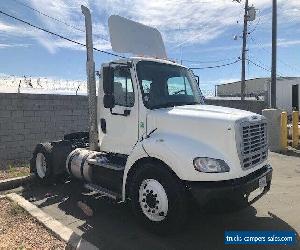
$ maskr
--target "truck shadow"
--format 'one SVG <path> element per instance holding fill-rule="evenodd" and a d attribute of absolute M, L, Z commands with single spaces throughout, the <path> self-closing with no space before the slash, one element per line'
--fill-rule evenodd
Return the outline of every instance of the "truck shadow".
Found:
<path fill-rule="evenodd" d="M 83 232 L 82 237 L 101 249 L 126 249 L 130 250 L 137 249 L 151 250 L 158 249 L 220 249 L 300 249 L 299 236 L 297 233 L 297 243 L 293 246 L 274 245 L 246 246 L 224 246 L 224 231 L 229 230 L 244 231 L 249 230 L 262 231 L 266 230 L 273 231 L 295 231 L 291 226 L 274 214 L 269 212 L 269 216 L 265 217 L 257 217 L 257 210 L 252 206 L 237 212 L 223 213 L 216 211 L 209 213 L 203 213 L 195 210 L 191 211 L 190 219 L 187 225 L 181 232 L 174 235 L 166 236 L 162 237 L 149 232 L 142 226 L 137 223 L 128 206 L 112 202 L 104 197 L 94 195 L 79 187 L 80 183 L 66 183 L 48 187 L 37 186 L 36 183 L 24 188 L 21 195 L 41 208 L 52 208 L 60 213 L 59 218 L 69 215 L 83 222 L 76 228 Z M 90 207 L 93 211 L 93 216 L 87 217 L 77 205 L 78 201 L 82 201 Z"/>

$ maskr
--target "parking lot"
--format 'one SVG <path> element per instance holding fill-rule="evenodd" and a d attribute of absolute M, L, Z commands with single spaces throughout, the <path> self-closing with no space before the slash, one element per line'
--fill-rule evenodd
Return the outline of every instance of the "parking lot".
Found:
<path fill-rule="evenodd" d="M 300 249 L 299 237 L 300 229 L 300 158 L 295 156 L 288 156 L 272 153 L 270 159 L 274 169 L 271 190 L 261 199 L 252 206 L 238 212 L 224 213 L 216 211 L 209 213 L 194 211 L 186 228 L 176 235 L 161 237 L 148 232 L 134 220 L 129 208 L 122 204 L 117 204 L 104 197 L 98 197 L 94 194 L 89 193 L 77 183 L 68 183 L 47 187 L 33 185 L 17 190 L 21 195 L 35 204 L 50 215 L 69 227 L 89 241 L 102 249 L 218 249 L 230 248 L 239 249 L 255 249 L 255 246 L 224 246 L 224 230 L 231 230 L 295 230 L 298 236 L 297 244 L 292 247 L 282 246 L 271 246 L 265 245 L 257 246 L 257 249 Z M 83 201 L 92 208 L 94 215 L 88 218 L 78 206 L 78 201 Z"/>

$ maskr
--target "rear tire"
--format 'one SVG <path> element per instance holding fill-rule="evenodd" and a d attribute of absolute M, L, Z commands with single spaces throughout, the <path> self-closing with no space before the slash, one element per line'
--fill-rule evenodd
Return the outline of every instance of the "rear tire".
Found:
<path fill-rule="evenodd" d="M 138 220 L 152 231 L 159 234 L 165 234 L 178 231 L 184 224 L 186 222 L 187 216 L 188 203 L 187 194 L 184 186 L 177 177 L 162 164 L 158 162 L 145 163 L 141 168 L 137 170 L 132 180 L 132 184 L 130 190 L 130 196 L 132 209 Z"/>
<path fill-rule="evenodd" d="M 31 168 L 31 172 L 34 173 L 38 181 L 43 184 L 49 184 L 53 182 L 54 181 L 53 170 L 53 159 L 52 154 L 53 146 L 48 142 L 44 143 L 42 143 L 37 145 L 34 151 L 33 156 L 30 162 Z"/>

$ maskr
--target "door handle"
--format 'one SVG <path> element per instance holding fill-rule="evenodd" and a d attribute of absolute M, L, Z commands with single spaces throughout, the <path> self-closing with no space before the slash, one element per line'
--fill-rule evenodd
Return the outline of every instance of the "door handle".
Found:
<path fill-rule="evenodd" d="M 126 109 L 124 111 L 124 116 L 129 116 L 131 111 L 132 110 Z"/>
<path fill-rule="evenodd" d="M 122 113 L 116 113 L 111 110 L 113 109 L 110 109 L 111 114 L 114 115 L 125 116 L 129 116 L 131 112 L 131 110 L 130 109 L 126 109 L 123 111 L 123 115 Z"/>
<path fill-rule="evenodd" d="M 103 133 L 106 133 L 107 132 L 106 127 L 106 120 L 103 118 L 101 118 L 100 121 L 101 129 Z"/>

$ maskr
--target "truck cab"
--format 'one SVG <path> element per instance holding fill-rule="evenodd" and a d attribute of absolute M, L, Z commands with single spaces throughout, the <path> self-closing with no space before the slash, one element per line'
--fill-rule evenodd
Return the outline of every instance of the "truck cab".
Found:
<path fill-rule="evenodd" d="M 98 150 L 90 150 L 83 134 L 67 136 L 61 141 L 48 143 L 47 145 L 39 144 L 35 149 L 31 163 L 32 170 L 41 181 L 52 179 L 59 174 L 67 172 L 70 176 L 81 179 L 89 189 L 99 192 L 121 202 L 129 202 L 137 218 L 154 231 L 168 231 L 181 226 L 187 218 L 189 200 L 194 201 L 202 206 L 213 200 L 224 199 L 244 202 L 248 205 L 257 200 L 271 188 L 272 169 L 268 161 L 267 122 L 263 116 L 246 111 L 216 106 L 206 105 L 196 78 L 190 69 L 168 60 L 140 57 L 133 58 L 118 60 L 102 65 L 97 100 Z M 261 190 L 260 194 L 250 201 L 248 200 L 250 193 L 257 189 Z M 60 157 L 54 152 L 60 152 Z"/>

